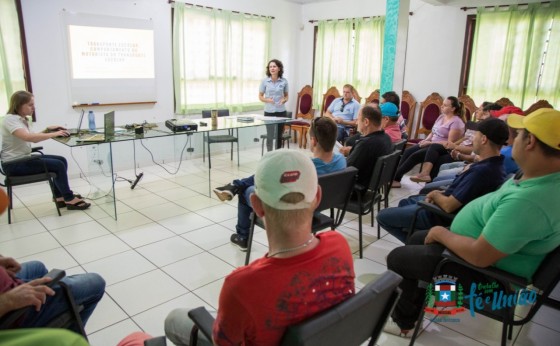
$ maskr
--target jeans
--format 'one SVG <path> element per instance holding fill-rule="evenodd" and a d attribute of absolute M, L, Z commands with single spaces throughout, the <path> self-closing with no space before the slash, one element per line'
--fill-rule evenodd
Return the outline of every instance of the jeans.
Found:
<path fill-rule="evenodd" d="M 3 167 L 6 173 L 10 175 L 17 176 L 36 174 L 43 173 L 45 170 L 45 165 L 49 172 L 56 173 L 57 177 L 54 180 L 55 189 L 54 187 L 55 198 L 63 197 L 65 201 L 70 201 L 74 198 L 73 193 L 69 186 L 67 171 L 68 167 L 67 161 L 64 157 L 55 155 L 40 155 L 39 159 L 16 163 L 2 163 Z"/>
<path fill-rule="evenodd" d="M 105 286 L 105 282 L 102 277 L 94 273 L 86 273 L 64 277 L 62 280 L 68 287 L 77 305 L 83 305 L 83 309 L 80 313 L 84 326 L 104 294 Z M 38 313 L 35 309 L 30 309 L 21 323 L 20 327 L 40 327 L 44 326 L 54 318 L 70 310 L 67 300 L 59 285 L 55 285 L 52 289 L 56 292 L 54 296 L 47 296 L 46 301 Z M 18 278 L 26 282 L 43 277 L 48 271 L 44 264 L 38 261 L 22 262 L 22 269 L 17 275 Z M 70 329 L 79 333 L 77 326 L 71 326 Z"/>
<path fill-rule="evenodd" d="M 379 225 L 392 235 L 404 243 L 405 243 L 416 210 L 418 207 L 417 202 L 425 199 L 425 195 L 419 195 L 417 196 L 412 196 L 401 200 L 398 207 L 388 208 L 379 211 L 376 218 Z M 416 223 L 416 229 L 424 230 L 430 228 L 435 224 L 432 214 L 424 209 L 423 209 L 418 212 Z"/>
<path fill-rule="evenodd" d="M 338 126 L 337 129 L 338 130 L 337 137 L 337 141 L 343 143 L 344 143 L 344 140 L 349 136 L 348 133 L 348 132 L 345 126 Z"/>
<path fill-rule="evenodd" d="M 179 308 L 171 311 L 165 319 L 164 328 L 166 337 L 174 344 L 180 346 L 185 346 L 189 345 L 190 339 L 190 333 L 195 323 L 188 317 L 188 311 L 191 309 L 183 308 Z M 212 341 L 207 339 L 199 330 L 198 335 L 197 345 L 204 346 L 209 346 L 213 345 Z M 214 310 L 209 312 L 215 317 L 216 313 Z"/>
<path fill-rule="evenodd" d="M 435 270 L 438 264 L 442 259 L 441 255 L 445 247 L 439 243 L 424 245 L 424 239 L 429 231 L 420 231 L 414 233 L 410 238 L 406 246 L 399 247 L 391 251 L 387 257 L 387 269 L 395 272 L 404 278 L 399 285 L 402 291 L 402 293 L 393 311 L 392 316 L 393 319 L 401 329 L 408 330 L 413 329 L 421 311 L 423 303 L 426 298 L 426 289 L 419 286 L 420 281 L 427 283 L 432 282 Z M 488 283 L 492 281 L 479 273 L 470 270 L 465 267 L 452 263 L 443 267 L 439 275 L 444 274 L 450 275 L 456 277 L 458 281 L 465 289 L 465 294 L 468 294 L 471 283 Z M 465 299 L 466 304 L 469 299 Z"/>
<path fill-rule="evenodd" d="M 238 199 L 238 220 L 236 225 L 236 229 L 237 233 L 242 240 L 247 240 L 249 232 L 251 223 L 250 216 L 253 210 L 250 199 L 250 195 L 255 192 L 254 181 L 254 175 L 246 178 L 238 179 L 233 181 L 233 185 L 239 188 Z"/>
<path fill-rule="evenodd" d="M 284 124 L 269 124 L 271 125 L 266 125 L 267 135 L 266 141 L 267 151 L 271 151 L 273 148 L 273 140 L 276 139 L 276 149 L 280 149 L 282 146 L 282 137 L 284 130 Z M 287 117 L 287 112 L 285 111 L 283 112 L 276 112 L 274 113 L 264 112 L 264 116 Z"/>
<path fill-rule="evenodd" d="M 445 179 L 435 178 L 431 183 L 427 183 L 420 191 L 419 193 L 422 194 L 427 194 L 432 191 L 435 190 L 440 190 L 449 186 L 454 180 L 454 178 L 450 179 Z"/>

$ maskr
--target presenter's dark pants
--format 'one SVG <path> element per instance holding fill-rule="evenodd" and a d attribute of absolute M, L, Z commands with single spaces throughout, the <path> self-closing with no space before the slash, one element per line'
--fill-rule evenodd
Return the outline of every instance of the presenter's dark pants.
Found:
<path fill-rule="evenodd" d="M 273 140 L 276 139 L 276 149 L 280 149 L 282 146 L 282 136 L 284 129 L 284 124 L 269 124 L 271 125 L 266 125 L 267 133 L 266 143 L 267 147 L 267 151 L 271 151 L 273 148 Z M 281 112 L 273 112 L 275 113 L 264 112 L 264 116 L 283 117 L 287 117 L 287 111 Z"/>

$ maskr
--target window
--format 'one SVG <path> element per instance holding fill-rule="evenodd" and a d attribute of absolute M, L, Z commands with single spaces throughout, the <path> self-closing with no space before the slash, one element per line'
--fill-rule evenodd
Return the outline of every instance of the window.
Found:
<path fill-rule="evenodd" d="M 176 113 L 183 114 L 199 113 L 202 109 L 226 107 L 235 112 L 248 111 L 263 108 L 258 98 L 259 85 L 264 77 L 269 48 L 268 44 L 270 35 L 271 18 L 235 13 L 229 11 L 191 7 L 187 8 L 183 3 L 175 3 L 173 36 L 174 80 Z"/>
<path fill-rule="evenodd" d="M 319 21 L 316 33 L 316 44 L 314 57 L 314 75 L 313 79 L 314 95 L 314 108 L 319 109 L 323 93 L 331 86 L 336 86 L 340 91 L 344 84 L 352 84 L 361 95 L 367 95 L 379 87 L 381 75 L 384 28 L 385 17 L 377 17 L 373 18 L 363 18 L 328 21 Z"/>
<path fill-rule="evenodd" d="M 507 96 L 513 103 L 522 108 L 526 108 L 539 99 L 545 99 L 554 106 L 560 104 L 560 90 L 558 83 L 560 72 L 560 64 L 558 58 L 560 51 L 560 7 L 556 1 L 549 4 L 530 4 L 526 6 L 511 6 L 507 8 L 496 7 L 479 9 L 477 13 L 472 52 L 469 66 L 470 70 L 466 84 L 467 93 L 477 102 L 488 100 L 493 101 Z"/>
<path fill-rule="evenodd" d="M 25 72 L 23 55 L 24 51 L 20 34 L 20 29 L 19 16 L 17 6 L 20 3 L 13 0 L 0 0 L 0 109 L 4 114 L 8 108 L 9 99 L 14 92 L 20 90 L 26 90 L 31 91 L 30 87 L 26 88 Z"/>

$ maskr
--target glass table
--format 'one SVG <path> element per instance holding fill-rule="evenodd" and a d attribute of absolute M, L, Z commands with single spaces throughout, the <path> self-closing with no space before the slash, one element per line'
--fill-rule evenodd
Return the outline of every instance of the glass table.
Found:
<path fill-rule="evenodd" d="M 116 220 L 117 216 L 117 199 L 115 191 L 115 181 L 117 176 L 115 166 L 116 162 L 121 163 L 132 160 L 136 177 L 130 181 L 132 189 L 139 180 L 139 174 L 136 174 L 137 162 L 137 150 L 136 146 L 138 142 L 144 146 L 143 140 L 159 139 L 156 148 L 159 154 L 165 153 L 170 164 L 180 165 L 183 159 L 183 155 L 187 145 L 192 145 L 192 136 L 206 136 L 218 131 L 236 129 L 240 130 L 247 129 L 254 129 L 259 126 L 272 125 L 280 126 L 293 120 L 288 118 L 266 117 L 258 115 L 218 117 L 217 126 L 212 126 L 212 118 L 196 119 L 189 119 L 189 121 L 198 125 L 197 131 L 182 131 L 174 132 L 166 127 L 165 123 L 158 123 L 152 128 L 144 127 L 143 134 L 136 134 L 132 128 L 124 132 L 118 132 L 113 136 L 97 141 L 84 141 L 84 138 L 92 136 L 88 131 L 81 131 L 80 135 L 52 139 L 73 149 L 79 148 L 86 152 L 82 160 L 86 160 L 87 168 L 79 166 L 80 172 L 89 183 L 91 191 L 88 197 L 92 199 L 101 200 L 104 210 Z M 206 166 L 208 174 L 208 194 L 211 194 L 210 180 L 211 168 Z M 132 148 L 126 144 L 131 143 Z M 203 140 L 203 145 L 207 144 Z M 182 122 L 187 120 L 178 120 Z"/>

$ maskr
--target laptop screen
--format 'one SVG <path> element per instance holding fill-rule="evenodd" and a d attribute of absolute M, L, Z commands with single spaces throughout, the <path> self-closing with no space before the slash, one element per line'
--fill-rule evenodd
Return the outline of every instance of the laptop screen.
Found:
<path fill-rule="evenodd" d="M 104 114 L 104 130 L 105 140 L 109 140 L 113 138 L 114 138 L 115 130 L 115 122 L 114 117 L 115 113 L 116 112 L 112 111 L 111 112 Z"/>
<path fill-rule="evenodd" d="M 81 129 L 81 127 L 85 113 L 85 111 L 86 110 L 82 109 L 81 114 L 79 118 L 78 124 L 76 128 L 76 134 L 77 132 L 78 134 Z"/>

